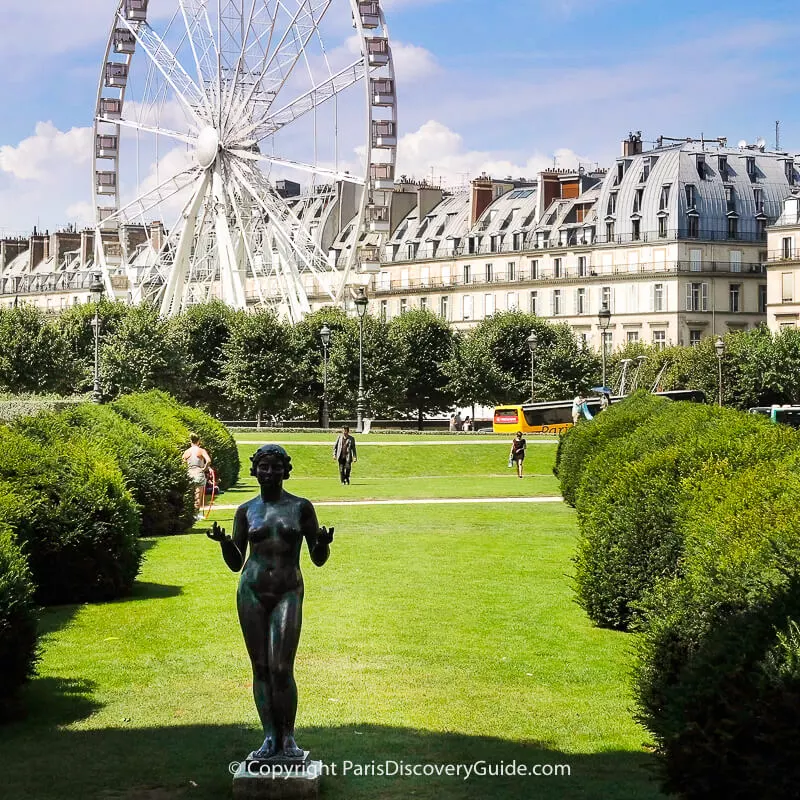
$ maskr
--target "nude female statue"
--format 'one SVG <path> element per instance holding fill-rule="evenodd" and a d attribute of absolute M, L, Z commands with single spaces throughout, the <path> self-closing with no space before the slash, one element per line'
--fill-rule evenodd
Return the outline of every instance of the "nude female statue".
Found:
<path fill-rule="evenodd" d="M 321 567 L 328 561 L 334 529 L 320 528 L 312 502 L 285 492 L 282 485 L 291 472 L 291 459 L 282 447 L 273 444 L 261 447 L 252 457 L 251 475 L 256 477 L 260 486 L 260 495 L 241 505 L 235 513 L 232 538 L 215 523 L 208 536 L 221 544 L 223 558 L 232 572 L 242 570 L 237 593 L 237 607 L 241 627 L 252 665 L 254 699 L 264 731 L 264 743 L 250 757 L 261 760 L 301 761 L 308 755 L 295 743 L 294 730 L 297 706 L 297 690 L 293 674 L 294 661 L 301 629 L 304 588 L 299 562 L 303 538 L 307 543 L 312 563 Z M 245 558 L 249 544 L 249 556 Z"/>

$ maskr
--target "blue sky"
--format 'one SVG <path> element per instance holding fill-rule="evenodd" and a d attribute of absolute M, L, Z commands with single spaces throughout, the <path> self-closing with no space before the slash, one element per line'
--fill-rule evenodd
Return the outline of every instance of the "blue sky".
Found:
<path fill-rule="evenodd" d="M 781 148 L 800 153 L 800 105 L 797 100 L 800 59 L 800 22 L 796 1 L 751 2 L 618 0 L 384 0 L 396 54 L 402 140 L 398 164 L 402 172 L 455 185 L 484 170 L 496 175 L 531 175 L 546 165 L 570 166 L 577 162 L 607 164 L 619 154 L 619 142 L 631 130 L 642 130 L 647 142 L 659 135 L 728 137 L 730 142 L 762 136 L 773 145 L 775 120 L 781 120 Z M 0 101 L 5 112 L 0 120 L 0 233 L 86 221 L 90 213 L 91 123 L 98 76 L 115 0 L 39 0 L 4 4 L 0 12 Z M 335 0 L 331 11 L 344 21 L 350 16 L 346 0 Z M 154 5 L 177 5 L 177 0 L 150 0 Z M 341 29 L 339 45 L 350 32 L 346 23 Z"/>

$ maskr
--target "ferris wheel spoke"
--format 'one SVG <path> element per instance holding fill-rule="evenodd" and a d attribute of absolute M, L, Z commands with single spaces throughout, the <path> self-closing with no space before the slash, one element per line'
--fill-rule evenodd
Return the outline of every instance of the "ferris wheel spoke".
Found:
<path fill-rule="evenodd" d="M 154 208 L 170 199 L 180 192 L 185 190 L 199 175 L 197 167 L 191 167 L 172 176 L 142 194 L 135 199 L 122 206 L 106 219 L 111 220 L 119 220 L 148 213 Z"/>
<path fill-rule="evenodd" d="M 250 161 L 259 161 L 286 167 L 306 173 L 326 177 L 336 181 L 345 181 L 360 186 L 364 186 L 365 182 L 364 178 L 342 171 L 317 165 L 313 165 L 302 162 L 261 153 L 256 153 L 246 150 L 230 150 L 231 154 Z"/>
<path fill-rule="evenodd" d="M 206 106 L 206 100 L 205 93 L 200 90 L 185 70 L 177 58 L 157 34 L 146 23 L 136 27 L 130 24 L 122 15 L 118 15 L 121 22 L 128 28 L 150 60 L 161 73 L 174 92 L 191 119 L 201 126 L 206 124 L 199 112 L 200 106 Z"/>
<path fill-rule="evenodd" d="M 192 145 L 196 144 L 197 138 L 188 134 L 184 134 L 161 127 L 145 125 L 139 122 L 123 118 L 117 119 L 110 119 L 102 117 L 98 117 L 98 122 L 113 124 L 141 132 L 161 136 Z"/>
<path fill-rule="evenodd" d="M 205 0 L 178 0 L 180 8 L 194 60 L 197 74 L 197 82 L 199 87 L 206 87 L 208 83 L 212 81 L 216 68 L 216 46 Z"/>

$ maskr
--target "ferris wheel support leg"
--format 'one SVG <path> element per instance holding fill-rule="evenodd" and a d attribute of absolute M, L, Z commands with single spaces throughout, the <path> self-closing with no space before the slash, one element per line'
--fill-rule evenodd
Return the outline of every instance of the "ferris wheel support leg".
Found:
<path fill-rule="evenodd" d="M 203 201 L 207 193 L 209 180 L 207 172 L 200 183 L 188 208 L 182 234 L 176 251 L 173 265 L 161 304 L 160 312 L 163 317 L 178 313 L 182 305 L 188 264 L 195 236 L 195 228 L 198 214 Z"/>
<path fill-rule="evenodd" d="M 241 273 L 238 268 L 238 261 L 228 222 L 227 207 L 223 180 L 218 167 L 213 170 L 212 185 L 212 191 L 215 207 L 215 226 L 217 242 L 219 253 L 220 277 L 222 287 L 223 301 L 227 304 L 241 310 L 246 309 L 246 298 Z"/>

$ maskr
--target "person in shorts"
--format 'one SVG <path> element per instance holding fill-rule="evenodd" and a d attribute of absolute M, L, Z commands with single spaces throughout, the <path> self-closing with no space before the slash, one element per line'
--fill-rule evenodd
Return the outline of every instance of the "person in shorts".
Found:
<path fill-rule="evenodd" d="M 211 456 L 201 445 L 199 436 L 193 433 L 190 436 L 191 446 L 182 454 L 182 459 L 186 464 L 190 480 L 194 488 L 195 508 L 195 513 L 198 513 L 202 502 L 203 492 L 206 482 L 206 471 L 211 462 Z"/>
<path fill-rule="evenodd" d="M 518 431 L 511 445 L 510 460 L 516 465 L 518 477 L 523 478 L 523 462 L 525 457 L 526 445 L 526 441 L 523 437 L 521 431 Z"/>

